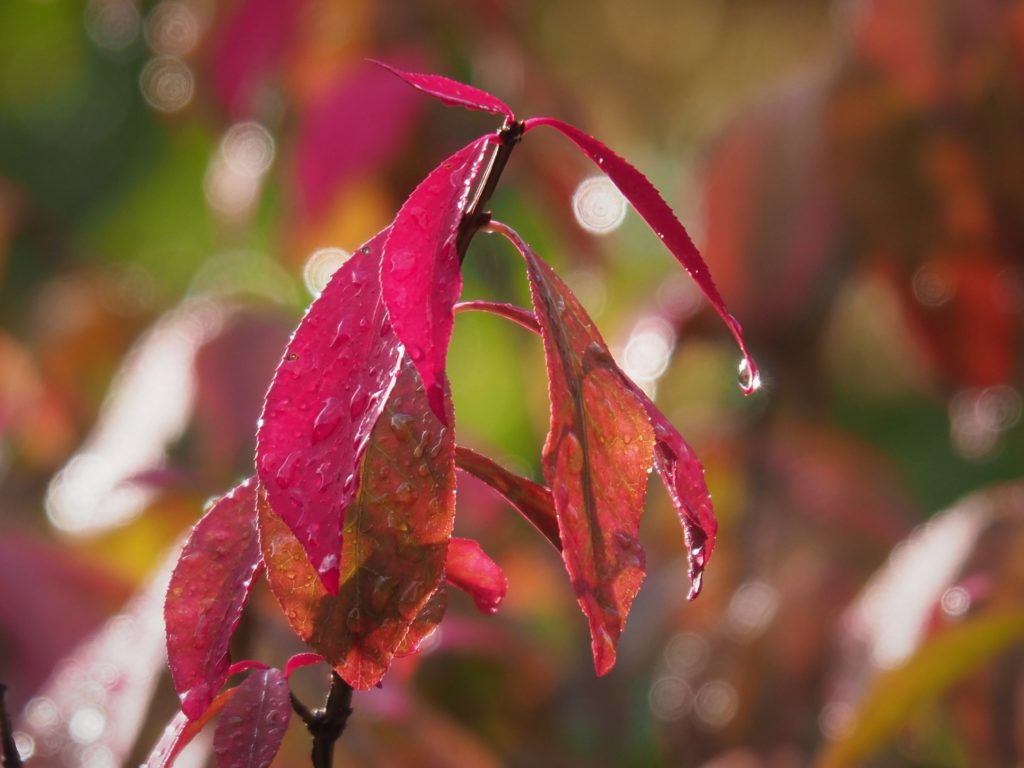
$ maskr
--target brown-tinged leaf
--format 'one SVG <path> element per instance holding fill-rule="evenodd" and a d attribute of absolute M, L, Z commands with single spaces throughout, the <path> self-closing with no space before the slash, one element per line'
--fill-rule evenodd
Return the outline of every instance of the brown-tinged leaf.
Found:
<path fill-rule="evenodd" d="M 454 442 L 451 432 L 432 414 L 412 362 L 406 357 L 393 391 L 370 437 L 360 468 L 359 492 L 348 509 L 341 553 L 341 583 L 337 595 L 329 595 L 310 565 L 301 546 L 268 503 L 265 494 L 259 494 L 260 537 L 271 587 L 293 629 L 331 664 L 349 684 L 358 689 L 368 689 L 381 680 L 408 630 L 442 580 L 454 515 Z"/>
<path fill-rule="evenodd" d="M 491 557 L 487 555 L 477 541 L 463 538 L 453 537 L 450 542 L 446 564 L 446 575 L 448 582 L 468 593 L 473 599 L 478 609 L 484 613 L 495 613 L 507 593 L 508 583 L 505 575 L 501 568 Z"/>
<path fill-rule="evenodd" d="M 553 494 L 563 548 L 563 558 L 580 605 L 589 622 L 597 674 L 605 674 L 615 663 L 616 646 L 632 602 L 644 578 L 644 552 L 637 538 L 648 476 L 654 456 L 654 433 L 645 407 L 621 375 L 597 328 L 571 291 L 517 234 L 503 225 L 491 225 L 511 240 L 526 260 L 533 302 L 542 333 L 548 370 L 552 420 L 542 455 L 542 470 Z"/>
<path fill-rule="evenodd" d="M 168 660 L 175 688 L 181 697 L 183 713 L 193 719 L 201 715 L 227 678 L 230 661 L 228 649 L 255 576 L 263 561 L 257 537 L 255 503 L 256 479 L 249 478 L 215 503 L 193 529 L 173 572 L 164 605 Z"/>
<path fill-rule="evenodd" d="M 251 674 L 235 689 L 236 693 L 224 708 L 216 728 L 214 738 L 214 750 L 219 768 L 267 768 L 277 753 L 290 719 L 291 705 L 289 688 L 284 674 L 278 669 L 271 668 Z"/>
<path fill-rule="evenodd" d="M 443 581 L 430 596 L 409 628 L 408 632 L 395 653 L 395 657 L 403 657 L 417 652 L 425 641 L 432 636 L 443 618 L 447 609 L 448 601 L 447 586 Z"/>

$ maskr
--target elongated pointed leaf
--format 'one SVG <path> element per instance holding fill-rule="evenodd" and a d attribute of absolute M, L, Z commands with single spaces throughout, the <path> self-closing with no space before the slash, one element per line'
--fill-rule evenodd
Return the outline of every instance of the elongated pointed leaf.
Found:
<path fill-rule="evenodd" d="M 182 712 L 177 713 L 170 722 L 141 768 L 170 768 L 180 753 L 201 731 L 211 719 L 217 715 L 234 696 L 238 690 L 236 686 L 221 692 L 197 718 L 191 720 Z"/>
<path fill-rule="evenodd" d="M 359 469 L 361 478 L 359 493 L 348 510 L 341 556 L 341 584 L 337 595 L 329 595 L 312 570 L 298 542 L 263 497 L 259 506 L 261 540 L 271 588 L 294 630 L 319 653 L 356 689 L 369 689 L 383 677 L 394 654 L 427 601 L 442 580 L 454 513 L 454 443 L 451 430 L 442 426 L 427 405 L 422 386 L 408 358 L 371 437 Z"/>
<path fill-rule="evenodd" d="M 236 689 L 236 693 L 224 707 L 214 734 L 214 750 L 219 768 L 268 768 L 279 749 L 290 718 L 291 710 L 290 692 L 284 674 L 278 669 L 271 668 L 250 674 Z"/>
<path fill-rule="evenodd" d="M 383 62 L 370 60 L 388 70 L 417 89 L 438 99 L 448 106 L 456 106 L 503 115 L 510 121 L 515 120 L 512 110 L 498 98 L 478 88 L 439 75 L 414 73 L 399 70 Z"/>
<path fill-rule="evenodd" d="M 479 543 L 470 539 L 452 537 L 450 544 L 445 569 L 448 582 L 468 593 L 473 599 L 478 609 L 484 613 L 495 613 L 507 593 L 508 583 L 504 573 L 499 565 L 485 553 Z"/>
<path fill-rule="evenodd" d="M 654 435 L 646 410 L 618 369 L 592 320 L 565 284 L 515 233 L 499 224 L 500 230 L 515 244 L 526 260 L 533 302 L 542 333 L 549 378 L 551 424 L 542 455 L 542 470 L 551 488 L 561 536 L 563 558 L 580 605 L 589 622 L 597 674 L 605 674 L 614 665 L 616 646 L 632 602 L 644 578 L 644 555 L 638 536 L 648 474 L 653 458 Z"/>
<path fill-rule="evenodd" d="M 399 370 L 401 348 L 391 328 L 381 296 L 379 273 L 382 251 L 389 230 L 385 229 L 362 247 L 337 272 L 303 318 L 287 348 L 267 395 L 257 439 L 256 461 L 259 478 L 274 509 L 293 532 L 329 592 L 337 591 L 341 537 L 344 514 L 359 490 L 359 462 Z"/>
<path fill-rule="evenodd" d="M 525 121 L 524 133 L 538 126 L 549 126 L 559 131 L 579 147 L 613 182 L 691 276 L 733 334 L 744 356 L 744 363 L 741 367 L 740 385 L 745 394 L 750 394 L 760 386 L 757 366 L 747 348 L 739 322 L 728 310 L 701 255 L 681 223 L 653 185 L 641 172 L 598 140 L 575 127 L 555 118 L 539 117 Z"/>
<path fill-rule="evenodd" d="M 456 446 L 456 464 L 462 470 L 468 472 L 487 484 L 501 495 L 545 536 L 559 551 L 562 547 L 552 493 L 547 487 L 511 473 L 490 459 L 466 447 Z"/>
<path fill-rule="evenodd" d="M 512 304 L 479 300 L 458 302 L 454 307 L 455 315 L 468 311 L 478 311 L 487 312 L 507 319 L 527 329 L 539 334 L 540 329 L 533 312 L 529 310 Z"/>
<path fill-rule="evenodd" d="M 168 660 L 174 685 L 181 698 L 183 712 L 193 720 L 201 715 L 227 678 L 230 661 L 228 646 L 238 624 L 255 575 L 263 563 L 257 536 L 255 502 L 256 480 L 250 478 L 216 501 L 194 528 L 183 549 L 170 581 L 164 605 Z"/>
<path fill-rule="evenodd" d="M 447 351 L 453 327 L 453 307 L 461 291 L 462 280 L 457 249 L 458 229 L 475 181 L 479 177 L 490 137 L 484 137 L 471 143 L 442 163 L 414 190 L 397 215 L 385 244 L 381 275 L 383 295 L 395 332 L 414 363 L 423 383 L 431 409 L 440 420 L 445 421 L 443 379 Z"/>

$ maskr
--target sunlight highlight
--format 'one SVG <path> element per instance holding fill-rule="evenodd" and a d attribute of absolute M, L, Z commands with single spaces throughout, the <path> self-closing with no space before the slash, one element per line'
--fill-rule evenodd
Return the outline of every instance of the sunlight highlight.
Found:
<path fill-rule="evenodd" d="M 593 234 L 604 235 L 615 231 L 624 221 L 627 210 L 627 200 L 608 177 L 601 175 L 585 179 L 578 186 L 573 194 L 572 203 L 573 211 L 577 221 L 583 229 Z"/>

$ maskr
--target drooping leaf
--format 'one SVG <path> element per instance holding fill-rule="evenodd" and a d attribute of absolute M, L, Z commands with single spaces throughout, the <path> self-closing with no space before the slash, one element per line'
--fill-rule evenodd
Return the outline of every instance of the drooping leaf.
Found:
<path fill-rule="evenodd" d="M 549 378 L 552 423 L 542 453 L 542 471 L 552 490 L 563 549 L 563 558 L 578 601 L 589 622 L 597 674 L 605 674 L 614 665 L 616 646 L 632 602 L 644 578 L 644 553 L 638 538 L 648 473 L 653 461 L 654 434 L 644 406 L 624 380 L 594 323 L 565 284 L 511 229 L 491 224 L 510 239 L 526 260 L 533 302 L 542 333 Z"/>
<path fill-rule="evenodd" d="M 269 389 L 257 438 L 256 468 L 272 507 L 294 533 L 328 591 L 337 591 L 343 514 L 358 493 L 360 460 L 399 370 L 401 349 L 392 331 L 381 296 L 379 273 L 382 250 L 389 230 L 385 229 L 362 247 L 337 272 L 304 317 L 287 348 Z"/>
<path fill-rule="evenodd" d="M 417 89 L 438 99 L 448 106 L 460 106 L 475 110 L 484 111 L 505 116 L 509 122 L 514 121 L 514 115 L 511 109 L 498 98 L 478 88 L 438 75 L 406 72 L 395 68 L 383 62 L 370 60 L 388 70 Z"/>
<path fill-rule="evenodd" d="M 418 651 L 423 643 L 434 633 L 444 616 L 448 603 L 448 593 L 446 585 L 443 581 L 429 597 L 410 626 L 408 632 L 395 652 L 395 657 L 402 657 L 410 655 Z"/>
<path fill-rule="evenodd" d="M 450 542 L 445 569 L 447 580 L 470 595 L 481 613 L 495 613 L 507 592 L 508 583 L 504 573 L 499 565 L 486 554 L 478 542 L 470 539 L 453 537 Z"/>
<path fill-rule="evenodd" d="M 760 386 L 758 370 L 755 362 L 747 349 L 740 324 L 728 310 L 701 255 L 681 223 L 653 185 L 641 172 L 601 142 L 567 123 L 551 117 L 538 117 L 525 121 L 524 133 L 538 126 L 549 126 L 559 131 L 579 147 L 613 182 L 687 271 L 731 331 L 745 357 L 741 368 L 740 385 L 745 394 L 750 394 Z"/>
<path fill-rule="evenodd" d="M 183 712 L 179 712 L 173 717 L 141 768 L 170 768 L 181 752 L 224 707 L 235 695 L 239 688 L 233 686 L 217 695 L 203 713 L 195 719 L 189 719 Z"/>
<path fill-rule="evenodd" d="M 296 654 L 289 658 L 285 665 L 284 672 L 286 679 L 298 669 L 315 664 L 325 662 L 324 658 L 320 654 L 307 652 Z"/>
<path fill-rule="evenodd" d="M 527 329 L 539 334 L 540 329 L 533 311 L 512 304 L 479 300 L 458 302 L 454 308 L 455 314 L 470 311 L 484 311 L 505 318 Z"/>
<path fill-rule="evenodd" d="M 284 674 L 278 669 L 270 668 L 250 675 L 235 689 L 236 693 L 224 707 L 214 734 L 214 750 L 219 768 L 268 768 L 279 749 L 291 715 L 290 693 Z"/>
<path fill-rule="evenodd" d="M 359 492 L 348 509 L 341 555 L 341 584 L 337 595 L 329 595 L 315 575 L 297 541 L 263 497 L 259 506 L 261 540 L 271 588 L 295 631 L 335 668 L 353 688 L 368 689 L 380 681 L 408 630 L 442 579 L 454 512 L 454 443 L 451 430 L 443 426 L 430 410 L 413 365 L 406 356 L 398 379 L 372 435 L 360 466 Z"/>
<path fill-rule="evenodd" d="M 503 497 L 543 534 L 560 551 L 562 546 L 556 514 L 551 492 L 547 487 L 511 473 L 490 459 L 466 447 L 456 446 L 456 463 L 459 469 L 470 473 L 491 487 Z"/>
<path fill-rule="evenodd" d="M 204 517 L 197 523 L 185 545 L 171 578 L 164 605 L 168 660 L 175 688 L 181 697 L 182 711 L 191 719 L 199 717 L 227 678 L 230 661 L 228 649 L 255 576 L 262 563 L 256 529 L 255 478 L 250 478 L 214 503 Z"/>
<path fill-rule="evenodd" d="M 473 186 L 480 173 L 490 136 L 474 141 L 442 163 L 413 191 L 396 216 L 385 244 L 381 272 L 382 292 L 395 332 L 409 354 L 422 380 L 431 409 L 443 422 L 446 418 L 443 405 L 444 393 L 442 382 L 446 356 L 453 325 L 453 307 L 461 291 L 462 280 L 457 247 L 457 233 Z"/>

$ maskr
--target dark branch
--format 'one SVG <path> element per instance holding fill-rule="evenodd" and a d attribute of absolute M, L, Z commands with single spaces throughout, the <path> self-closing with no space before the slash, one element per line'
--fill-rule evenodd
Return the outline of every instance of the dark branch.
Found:
<path fill-rule="evenodd" d="M 0 764 L 5 768 L 20 768 L 23 764 L 18 750 L 14 741 L 11 721 L 6 708 L 5 699 L 7 688 L 5 684 L 0 683 Z"/>
<path fill-rule="evenodd" d="M 324 707 L 316 710 L 311 710 L 292 694 L 291 699 L 293 709 L 303 721 L 313 738 L 313 742 L 311 755 L 313 768 L 332 768 L 334 745 L 345 729 L 349 717 L 352 713 L 351 702 L 353 690 L 337 673 L 332 671 L 332 682 Z"/>

